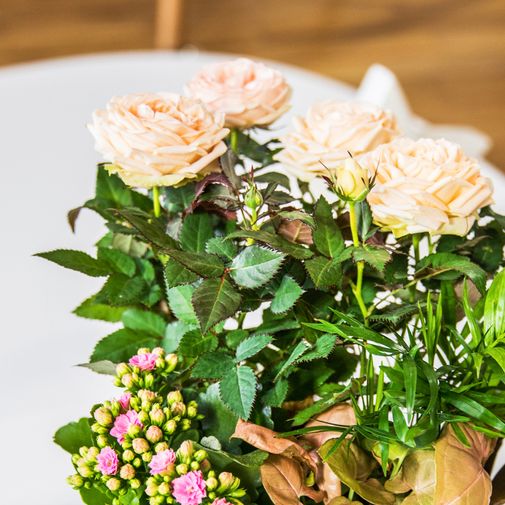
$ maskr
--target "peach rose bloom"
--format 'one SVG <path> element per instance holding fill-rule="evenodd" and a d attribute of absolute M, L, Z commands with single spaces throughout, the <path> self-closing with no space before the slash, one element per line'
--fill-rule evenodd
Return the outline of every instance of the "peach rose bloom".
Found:
<path fill-rule="evenodd" d="M 289 102 L 291 95 L 291 88 L 280 72 L 261 63 L 244 58 L 211 64 L 204 67 L 186 86 L 186 91 L 188 95 L 202 101 L 211 111 L 224 113 L 226 126 L 240 128 L 269 125 L 289 109 Z"/>
<path fill-rule="evenodd" d="M 493 188 L 490 180 L 482 176 L 477 160 L 466 156 L 458 145 L 445 140 L 399 138 L 360 158 L 360 164 L 372 173 L 376 173 L 376 183 L 367 198 L 370 205 L 375 223 L 385 230 L 392 231 L 397 238 L 409 234 L 427 232 L 433 235 L 450 234 L 463 236 L 468 233 L 475 221 L 479 209 L 492 203 Z"/>
<path fill-rule="evenodd" d="M 343 102 L 335 100 L 329 100 L 314 104 L 308 111 L 305 117 L 294 117 L 294 130 L 281 138 L 283 150 L 274 157 L 282 163 L 290 173 L 302 181 L 308 182 L 314 178 L 323 175 L 328 175 L 328 170 L 333 170 L 342 165 L 343 161 L 349 157 L 349 152 L 354 156 L 370 151 L 382 144 L 389 142 L 399 134 L 395 119 L 391 112 L 383 110 L 373 105 L 353 102 Z"/>
<path fill-rule="evenodd" d="M 205 106 L 196 100 L 169 93 L 127 95 L 111 99 L 104 110 L 96 110 L 93 115 L 93 122 L 88 127 L 96 141 L 95 147 L 112 166 L 107 168 L 113 173 L 117 173 L 128 186 L 148 188 L 155 186 L 176 186 L 193 179 L 199 179 L 210 172 L 219 170 L 218 158 L 228 149 L 223 141 L 229 132 L 224 126 L 224 115 L 210 112 Z"/>

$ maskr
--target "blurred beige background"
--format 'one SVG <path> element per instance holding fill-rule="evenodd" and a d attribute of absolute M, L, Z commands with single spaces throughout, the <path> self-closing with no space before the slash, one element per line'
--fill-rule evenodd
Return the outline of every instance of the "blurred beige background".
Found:
<path fill-rule="evenodd" d="M 488 133 L 495 143 L 488 159 L 505 171 L 505 0 L 184 0 L 180 26 L 180 46 L 206 50 L 242 53 L 287 62 L 352 83 L 357 85 L 370 63 L 379 62 L 391 68 L 400 78 L 416 113 L 435 122 L 470 124 Z M 0 65 L 73 54 L 133 49 L 155 48 L 156 0 L 0 0 Z"/>

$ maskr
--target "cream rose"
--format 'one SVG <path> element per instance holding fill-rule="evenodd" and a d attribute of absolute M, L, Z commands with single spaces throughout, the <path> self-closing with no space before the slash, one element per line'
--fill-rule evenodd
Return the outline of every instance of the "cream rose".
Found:
<path fill-rule="evenodd" d="M 479 209 L 492 203 L 492 185 L 489 179 L 481 175 L 478 161 L 466 156 L 458 145 L 445 140 L 420 139 L 416 141 L 406 138 L 399 138 L 360 158 L 360 164 L 372 173 L 376 173 L 376 184 L 367 197 L 370 205 L 375 223 L 385 230 L 392 231 L 396 237 L 417 233 L 426 232 L 435 235 L 445 234 L 466 235 L 474 223 Z"/>
<path fill-rule="evenodd" d="M 370 151 L 382 144 L 390 141 L 399 134 L 394 116 L 389 112 L 372 105 L 350 102 L 345 102 L 330 100 L 314 104 L 308 111 L 305 117 L 294 117 L 294 130 L 281 138 L 283 150 L 274 157 L 279 161 L 284 164 L 287 170 L 300 180 L 308 182 L 315 177 L 328 174 L 328 170 L 332 170 L 342 165 L 343 161 L 349 157 L 349 152 L 354 156 Z"/>
<path fill-rule="evenodd" d="M 225 113 L 226 126 L 240 128 L 269 125 L 289 109 L 289 102 L 291 94 L 291 89 L 280 72 L 261 63 L 255 62 L 245 58 L 211 64 L 206 66 L 187 84 L 186 89 L 187 94 L 202 101 L 212 111 Z"/>
<path fill-rule="evenodd" d="M 96 141 L 96 149 L 113 165 L 109 170 L 117 173 L 126 184 L 135 187 L 172 186 L 179 185 L 188 180 L 200 178 L 212 171 L 220 170 L 217 159 L 228 149 L 223 141 L 229 132 L 224 126 L 224 115 L 212 113 L 202 104 L 193 99 L 167 93 L 135 94 L 112 98 L 105 109 L 94 111 L 93 122 L 88 126 Z"/>

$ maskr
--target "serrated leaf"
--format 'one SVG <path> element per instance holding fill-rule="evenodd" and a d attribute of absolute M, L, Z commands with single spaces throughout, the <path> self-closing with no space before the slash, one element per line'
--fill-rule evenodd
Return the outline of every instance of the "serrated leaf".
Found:
<path fill-rule="evenodd" d="M 300 210 L 296 210 L 286 211 L 282 210 L 276 214 L 284 219 L 301 221 L 306 224 L 312 228 L 316 227 L 315 226 L 315 222 L 313 217 L 305 212 Z"/>
<path fill-rule="evenodd" d="M 90 358 L 90 362 L 96 362 L 106 360 L 116 363 L 125 362 L 142 347 L 154 347 L 160 343 L 158 339 L 149 334 L 125 328 L 116 331 L 105 337 L 98 342 Z"/>
<path fill-rule="evenodd" d="M 188 324 L 181 321 L 173 321 L 167 325 L 165 331 L 165 335 L 162 341 L 161 345 L 167 353 L 171 353 L 177 350 L 179 346 L 180 341 L 185 334 L 192 330 L 197 329 L 197 324 Z"/>
<path fill-rule="evenodd" d="M 162 337 L 165 333 L 165 329 L 167 324 L 163 318 L 157 314 L 152 312 L 132 308 L 125 311 L 122 316 L 122 321 L 125 327 L 130 329 L 143 331 L 157 337 Z"/>
<path fill-rule="evenodd" d="M 385 266 L 391 258 L 391 256 L 387 250 L 383 248 L 375 247 L 366 245 L 368 246 L 361 246 L 353 249 L 353 256 L 356 261 L 363 261 L 371 266 L 380 272 L 384 271 Z"/>
<path fill-rule="evenodd" d="M 240 294 L 237 292 L 229 281 L 225 279 L 207 279 L 196 288 L 192 297 L 192 303 L 202 329 L 204 333 L 219 322 L 235 314 L 240 304 L 241 298 Z"/>
<path fill-rule="evenodd" d="M 176 261 L 187 268 L 189 270 L 203 277 L 210 277 L 208 278 L 220 277 L 224 272 L 224 266 L 221 260 L 215 255 L 204 253 L 196 253 L 171 249 L 165 249 L 166 252 Z"/>
<path fill-rule="evenodd" d="M 80 304 L 73 312 L 76 315 L 84 318 L 100 320 L 111 322 L 117 322 L 121 320 L 122 313 L 127 309 L 124 307 L 116 307 L 96 302 L 96 297 L 92 296 Z"/>
<path fill-rule="evenodd" d="M 230 355 L 223 351 L 216 351 L 214 352 L 205 354 L 200 357 L 192 370 L 192 377 L 208 379 L 220 379 L 235 366 L 234 360 Z"/>
<path fill-rule="evenodd" d="M 275 314 L 279 314 L 285 312 L 290 309 L 304 292 L 304 290 L 291 277 L 286 275 L 283 278 L 279 287 L 276 291 L 273 299 L 271 303 L 270 310 Z"/>
<path fill-rule="evenodd" d="M 316 359 L 327 358 L 335 347 L 337 340 L 336 335 L 328 334 L 324 334 L 318 338 L 316 342 L 309 351 L 304 353 L 300 358 L 296 360 L 296 363 L 307 362 L 312 361 Z"/>
<path fill-rule="evenodd" d="M 189 251 L 200 253 L 205 251 L 205 246 L 207 242 L 213 235 L 213 230 L 211 216 L 210 214 L 202 213 L 190 214 L 184 219 L 179 236 L 179 240 L 183 249 Z"/>
<path fill-rule="evenodd" d="M 198 275 L 184 267 L 172 259 L 169 259 L 165 266 L 164 270 L 166 283 L 168 288 L 170 288 L 185 284 L 190 284 L 199 279 Z"/>
<path fill-rule="evenodd" d="M 132 277 L 135 273 L 136 269 L 136 265 L 134 259 L 127 255 L 117 249 L 98 247 L 97 252 L 97 259 L 108 265 L 113 271 L 127 275 L 128 277 Z"/>
<path fill-rule="evenodd" d="M 235 257 L 231 265 L 231 270 L 230 274 L 235 282 L 240 286 L 248 288 L 256 288 L 261 286 L 271 280 L 280 267 L 284 259 L 284 254 L 262 247 L 253 245 L 243 250 L 239 255 Z"/>
<path fill-rule="evenodd" d="M 274 380 L 276 381 L 287 372 L 289 368 L 310 348 L 310 344 L 302 339 L 295 347 L 288 358 L 284 363 Z"/>
<path fill-rule="evenodd" d="M 288 392 L 289 386 L 288 381 L 284 380 L 278 380 L 274 385 L 274 387 L 269 389 L 263 396 L 263 402 L 266 406 L 275 407 L 281 407 L 285 400 Z"/>
<path fill-rule="evenodd" d="M 250 414 L 255 399 L 257 382 L 253 370 L 246 366 L 238 366 L 229 371 L 223 378 L 219 385 L 220 395 L 224 403 L 235 413 L 242 419 L 247 420 Z"/>
<path fill-rule="evenodd" d="M 305 262 L 305 267 L 316 288 L 325 289 L 338 284 L 341 280 L 342 275 L 341 262 L 339 259 L 329 259 L 322 256 L 318 256 Z"/>
<path fill-rule="evenodd" d="M 80 272 L 93 277 L 100 277 L 108 275 L 111 270 L 109 266 L 102 261 L 96 259 L 81 251 L 62 249 L 47 252 L 34 254 L 35 256 L 43 258 L 55 263 L 63 267 Z"/>
<path fill-rule="evenodd" d="M 177 318 L 178 320 L 188 324 L 198 324 L 198 320 L 191 301 L 195 288 L 189 285 L 183 285 L 171 288 L 167 292 L 167 296 L 170 308 L 172 312 Z"/>
<path fill-rule="evenodd" d="M 203 335 L 199 330 L 193 330 L 186 333 L 182 338 L 179 345 L 178 352 L 186 357 L 196 357 L 203 354 L 214 351 L 218 345 L 218 340 L 216 336 L 212 334 Z"/>
<path fill-rule="evenodd" d="M 79 448 L 83 446 L 89 447 L 93 445 L 93 441 L 91 429 L 87 418 L 81 418 L 79 421 L 70 423 L 58 429 L 54 436 L 54 442 L 71 454 L 78 453 Z"/>
<path fill-rule="evenodd" d="M 317 202 L 315 207 L 314 214 L 316 227 L 313 233 L 313 240 L 316 247 L 319 252 L 324 255 L 332 258 L 336 257 L 343 251 L 345 244 L 342 234 L 332 215 L 332 210 L 330 204 L 321 196 Z"/>
<path fill-rule="evenodd" d="M 273 341 L 272 337 L 268 335 L 255 335 L 244 339 L 246 340 L 241 341 L 236 350 L 236 361 L 240 362 L 249 358 L 257 354 L 268 345 Z"/>
<path fill-rule="evenodd" d="M 214 254 L 228 260 L 232 260 L 237 253 L 237 249 L 235 245 L 232 240 L 229 240 L 225 237 L 214 237 L 209 240 L 206 244 L 206 252 L 210 254 Z"/>
<path fill-rule="evenodd" d="M 138 276 L 131 278 L 123 274 L 117 273 L 113 273 L 107 280 L 103 287 L 95 296 L 98 303 L 104 303 L 116 306 L 122 306 L 129 305 L 141 302 L 144 296 L 150 288 L 143 278 Z"/>

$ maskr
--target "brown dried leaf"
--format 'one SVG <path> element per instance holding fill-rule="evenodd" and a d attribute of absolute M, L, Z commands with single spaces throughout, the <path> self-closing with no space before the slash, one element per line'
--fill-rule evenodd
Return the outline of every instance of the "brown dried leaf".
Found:
<path fill-rule="evenodd" d="M 349 500 L 348 498 L 344 497 L 340 496 L 342 497 L 337 497 L 330 501 L 328 505 L 363 505 L 362 502 L 354 501 Z"/>
<path fill-rule="evenodd" d="M 347 426 L 356 425 L 356 418 L 352 406 L 346 403 L 342 403 L 334 406 L 322 413 L 317 415 L 317 418 L 307 423 L 307 427 L 340 425 Z M 337 438 L 340 436 L 340 432 L 334 431 L 321 432 L 308 433 L 303 437 L 315 448 L 319 448 L 328 440 L 332 438 Z"/>
<path fill-rule="evenodd" d="M 484 469 L 483 465 L 495 448 L 495 441 L 474 430 L 469 425 L 461 424 L 459 426 L 470 443 L 470 447 L 466 447 L 459 441 L 450 425 L 446 427 L 442 435 L 435 445 L 436 479 L 435 496 L 434 505 L 473 505 L 488 504 L 491 496 L 492 487 L 489 475 Z"/>
<path fill-rule="evenodd" d="M 269 496 L 275 505 L 301 505 L 299 498 L 302 496 L 307 496 L 317 502 L 322 501 L 322 493 L 317 491 L 312 488 L 305 485 L 305 477 L 304 472 L 300 464 L 296 461 L 288 457 L 280 455 L 272 454 L 260 468 L 261 478 L 263 485 Z"/>
<path fill-rule="evenodd" d="M 283 219 L 277 231 L 279 234 L 291 242 L 309 245 L 313 245 L 312 232 L 311 227 L 299 220 L 291 220 Z"/>

